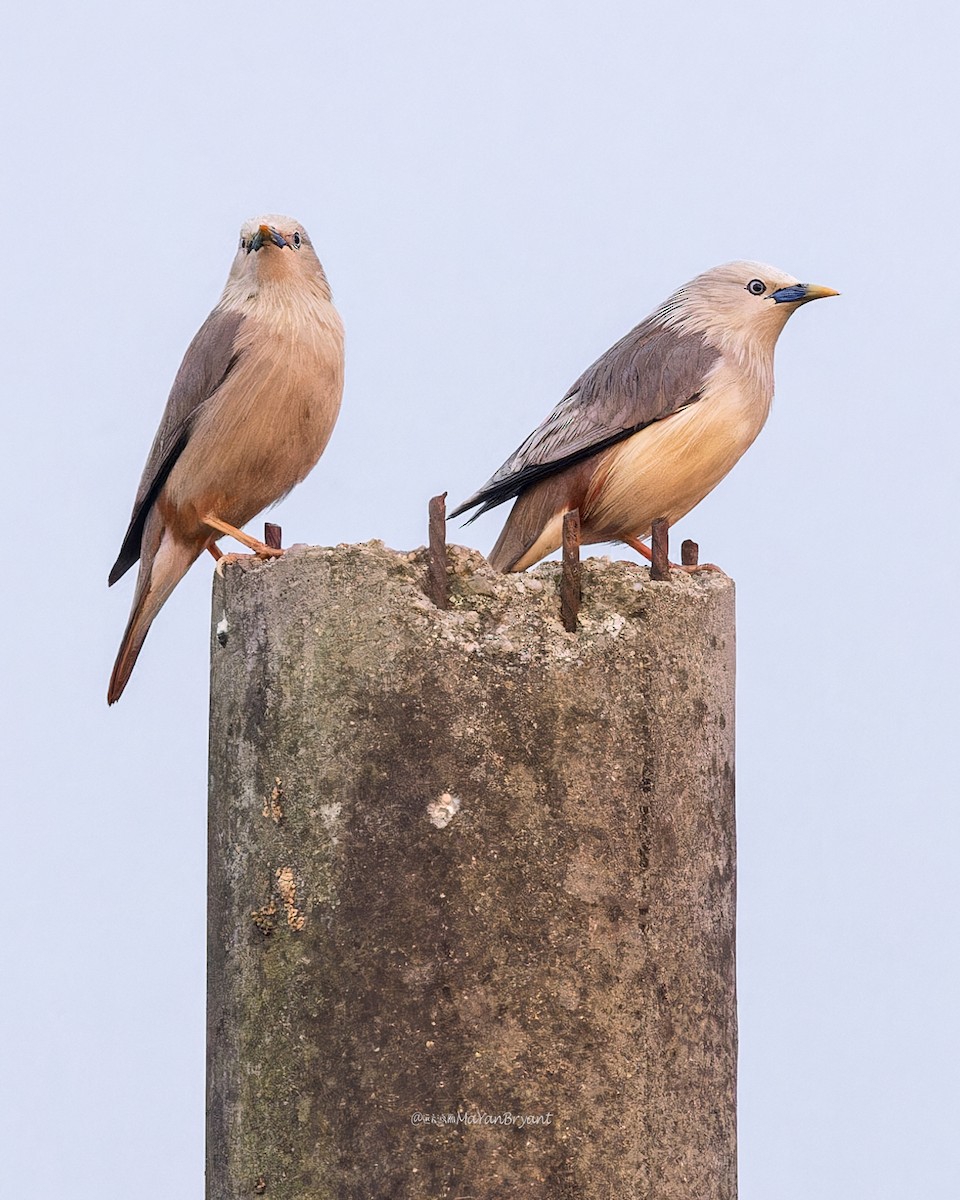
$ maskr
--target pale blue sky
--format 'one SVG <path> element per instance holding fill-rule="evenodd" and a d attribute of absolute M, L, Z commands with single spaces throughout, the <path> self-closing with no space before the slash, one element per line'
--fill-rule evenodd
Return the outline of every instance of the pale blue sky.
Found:
<path fill-rule="evenodd" d="M 144 458 L 183 349 L 221 291 L 241 220 L 262 211 L 291 212 L 306 224 L 326 266 L 348 334 L 343 417 L 319 469 L 273 513 L 288 541 L 337 542 L 379 537 L 401 549 L 425 540 L 427 498 L 445 488 L 458 501 L 488 477 L 587 364 L 687 277 L 732 257 L 760 258 L 844 294 L 795 315 L 779 343 L 775 410 L 763 434 L 733 475 L 679 527 L 738 584 L 741 1078 L 741 1193 L 744 1200 L 952 1197 L 957 1181 L 957 684 L 956 397 L 958 17 L 948 4 L 572 3 L 108 4 L 22 6 L 5 20 L 4 129 L 6 424 L 3 732 L 7 847 L 0 1132 L 4 1194 L 48 1200 L 202 1196 L 207 648 L 211 562 L 196 566 L 156 622 L 124 700 L 108 712 L 104 689 L 129 606 L 131 579 L 105 590 Z M 450 536 L 488 550 L 500 512 Z"/>

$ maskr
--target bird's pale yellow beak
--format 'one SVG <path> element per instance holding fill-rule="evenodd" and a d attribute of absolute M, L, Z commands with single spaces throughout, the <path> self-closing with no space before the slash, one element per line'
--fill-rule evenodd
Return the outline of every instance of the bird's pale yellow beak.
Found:
<path fill-rule="evenodd" d="M 818 285 L 808 284 L 805 287 L 805 294 L 803 298 L 805 302 L 821 298 L 840 296 L 839 292 L 828 287 Z"/>

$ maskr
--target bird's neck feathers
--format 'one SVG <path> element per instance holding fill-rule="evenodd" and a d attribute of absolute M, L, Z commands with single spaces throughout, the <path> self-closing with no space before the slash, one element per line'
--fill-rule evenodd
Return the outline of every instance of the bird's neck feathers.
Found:
<path fill-rule="evenodd" d="M 727 359 L 731 359 L 765 385 L 772 395 L 775 345 L 789 315 L 791 306 L 771 303 L 767 307 L 744 310 L 742 303 L 727 303 L 722 295 L 713 295 L 709 287 L 681 288 L 658 308 L 651 318 L 656 322 L 683 332 L 698 333 Z"/>
<path fill-rule="evenodd" d="M 228 280 L 218 306 L 222 310 L 235 312 L 273 324 L 283 324 L 307 322 L 313 324 L 320 322 L 336 328 L 341 328 L 340 318 L 332 302 L 331 290 L 322 267 L 308 275 L 288 274 L 254 278 L 232 277 Z"/>

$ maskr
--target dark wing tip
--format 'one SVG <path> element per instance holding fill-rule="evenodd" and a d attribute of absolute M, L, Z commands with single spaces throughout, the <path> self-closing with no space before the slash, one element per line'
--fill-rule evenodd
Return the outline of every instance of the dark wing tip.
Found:
<path fill-rule="evenodd" d="M 631 436 L 652 422 L 647 421 L 618 430 L 572 452 L 547 461 L 530 464 L 495 482 L 491 481 L 449 514 L 449 520 L 472 507 L 478 509 L 465 524 L 469 524 L 481 515 L 518 496 L 531 486 L 570 467 L 596 455 Z M 694 395 L 688 403 L 698 399 L 699 395 Z"/>
<path fill-rule="evenodd" d="M 456 508 L 447 514 L 447 520 L 454 519 L 480 503 L 479 499 L 474 497 L 462 503 Z M 474 513 L 465 524 L 468 524 L 477 517 L 480 513 Z"/>
<path fill-rule="evenodd" d="M 448 514 L 447 519 L 450 520 L 463 514 L 473 508 L 477 510 L 464 522 L 464 526 L 471 524 L 482 515 L 515 496 L 517 492 L 511 489 L 501 492 L 501 489 L 483 489 Z"/>
<path fill-rule="evenodd" d="M 130 568 L 136 560 L 135 558 L 130 558 L 122 553 L 113 566 L 108 576 L 108 587 L 114 585 Z"/>

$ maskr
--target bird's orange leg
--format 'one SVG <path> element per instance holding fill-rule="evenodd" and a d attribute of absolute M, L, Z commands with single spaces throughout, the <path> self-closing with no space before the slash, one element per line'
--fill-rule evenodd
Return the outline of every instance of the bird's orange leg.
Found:
<path fill-rule="evenodd" d="M 640 554 L 649 561 L 652 561 L 652 553 L 651 549 L 638 539 L 629 535 L 624 535 L 621 540 Z"/>
<path fill-rule="evenodd" d="M 219 561 L 224 555 L 215 542 L 210 542 L 206 547 L 215 560 Z"/>
<path fill-rule="evenodd" d="M 209 514 L 203 518 L 203 523 L 223 534 L 230 536 L 253 551 L 257 557 L 265 558 L 282 556 L 283 550 L 268 546 L 263 542 Z"/>
<path fill-rule="evenodd" d="M 640 540 L 629 535 L 621 536 L 621 540 L 639 553 L 649 561 L 652 561 L 652 551 Z M 701 570 L 722 572 L 722 568 L 710 563 L 705 563 L 687 566 L 670 562 L 670 568 L 683 571 L 687 573 L 694 573 Z"/>

